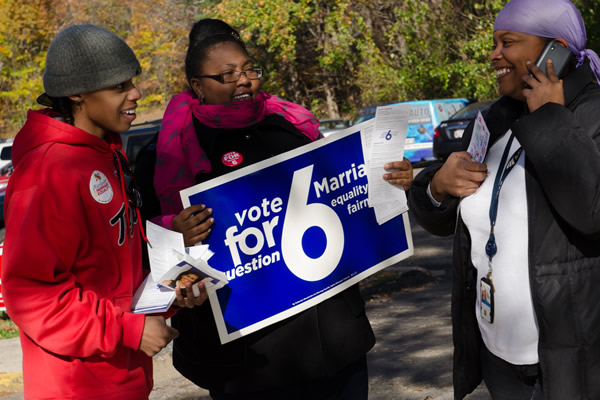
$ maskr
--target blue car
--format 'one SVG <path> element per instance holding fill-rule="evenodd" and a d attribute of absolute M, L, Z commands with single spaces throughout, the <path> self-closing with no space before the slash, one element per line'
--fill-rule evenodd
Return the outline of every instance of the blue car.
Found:
<path fill-rule="evenodd" d="M 395 104 L 407 104 L 411 106 L 410 117 L 408 122 L 407 137 L 405 145 L 404 156 L 409 159 L 412 163 L 423 163 L 434 161 L 433 145 L 434 130 L 441 122 L 476 100 L 464 98 L 453 98 L 451 99 L 423 100 L 394 103 Z M 375 117 L 376 106 L 362 109 L 360 118 L 353 123 L 355 125 Z"/>

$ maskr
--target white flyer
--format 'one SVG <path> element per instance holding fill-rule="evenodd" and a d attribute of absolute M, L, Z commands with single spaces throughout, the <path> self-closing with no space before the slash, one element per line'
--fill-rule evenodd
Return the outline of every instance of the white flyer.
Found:
<path fill-rule="evenodd" d="M 378 224 L 381 225 L 386 222 L 407 211 L 408 211 L 408 206 L 405 192 L 402 193 L 404 197 L 401 201 L 389 202 L 378 204 L 373 207 Z"/>
<path fill-rule="evenodd" d="M 368 170 L 369 166 L 370 151 L 372 142 L 372 138 L 373 132 L 375 128 L 375 120 L 371 119 L 362 123 L 360 126 L 363 127 L 360 131 L 361 142 L 363 155 L 364 160 L 366 169 Z"/>
<path fill-rule="evenodd" d="M 486 125 L 481 112 L 478 112 L 474 125 L 472 135 L 467 151 L 477 162 L 481 163 L 484 161 L 487 151 L 489 142 L 490 134 L 489 130 Z"/>
<path fill-rule="evenodd" d="M 403 187 L 396 185 L 392 185 L 383 179 L 383 175 L 387 172 L 383 167 L 387 162 L 400 161 L 404 158 L 404 150 L 411 107 L 405 104 L 377 107 L 376 112 L 374 132 L 371 137 L 370 148 L 366 149 L 368 153 L 367 174 L 369 185 L 369 194 L 368 199 L 370 208 L 385 203 L 395 203 L 398 210 L 405 209 L 406 205 L 406 198 Z"/>
<path fill-rule="evenodd" d="M 207 262 L 214 253 L 205 245 L 196 246 L 185 248 L 182 234 L 162 227 L 147 220 L 146 225 L 146 231 L 149 242 L 148 250 L 151 272 L 142 283 L 135 293 L 132 303 L 132 312 L 137 313 L 154 313 L 167 311 L 175 299 L 175 289 L 178 284 L 182 289 L 187 282 L 191 282 L 194 295 L 198 296 L 199 292 L 198 284 L 203 281 L 209 295 L 228 283 L 226 274 L 211 267 Z"/>

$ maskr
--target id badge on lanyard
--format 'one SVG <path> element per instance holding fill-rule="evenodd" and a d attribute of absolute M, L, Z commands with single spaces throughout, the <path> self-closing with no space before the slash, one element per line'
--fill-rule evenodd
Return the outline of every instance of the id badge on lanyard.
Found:
<path fill-rule="evenodd" d="M 490 221 L 490 235 L 485 250 L 488 257 L 488 263 L 489 269 L 487 275 L 480 280 L 480 312 L 483 319 L 490 323 L 494 323 L 494 315 L 495 311 L 494 296 L 495 289 L 492 278 L 493 269 L 492 266 L 492 260 L 497 252 L 497 247 L 494 234 L 494 229 L 496 221 L 500 191 L 505 180 L 510 172 L 517 163 L 522 151 L 522 147 L 519 147 L 507 162 L 508 155 L 515 135 L 511 132 L 510 136 L 500 162 L 498 172 L 496 176 L 493 188 L 489 213 Z M 503 170 L 499 170 L 503 166 Z"/>
<path fill-rule="evenodd" d="M 494 287 L 492 281 L 487 277 L 482 277 L 480 281 L 480 311 L 481 317 L 489 323 L 493 323 L 494 319 Z"/>

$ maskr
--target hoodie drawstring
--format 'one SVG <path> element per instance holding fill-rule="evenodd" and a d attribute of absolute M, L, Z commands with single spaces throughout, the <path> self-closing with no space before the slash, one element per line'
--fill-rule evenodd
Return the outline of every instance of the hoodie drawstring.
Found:
<path fill-rule="evenodd" d="M 119 168 L 119 176 L 121 187 L 121 192 L 124 199 L 128 199 L 127 203 L 129 203 L 129 197 L 128 193 L 125 187 L 125 178 L 123 172 L 123 166 L 121 163 L 121 157 L 119 157 L 119 154 L 128 162 L 126 155 L 122 151 L 122 149 L 114 144 L 110 144 L 111 150 L 117 161 Z M 142 238 L 145 242 L 150 243 L 146 236 L 141 222 L 142 220 L 139 208 L 135 205 L 136 214 L 138 218 L 138 224 L 140 232 Z M 129 204 L 126 204 L 125 210 L 126 218 L 129 224 L 130 220 L 129 216 Z M 133 177 L 130 178 L 133 179 Z"/>

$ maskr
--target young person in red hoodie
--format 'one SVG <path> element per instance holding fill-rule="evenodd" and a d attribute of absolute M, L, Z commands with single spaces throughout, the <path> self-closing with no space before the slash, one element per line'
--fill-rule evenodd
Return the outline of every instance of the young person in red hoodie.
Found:
<path fill-rule="evenodd" d="M 5 207 L 6 223 L 5 254 L 2 267 L 2 289 L 8 312 L 19 327 L 23 358 L 24 394 L 27 399 L 146 399 L 152 388 L 152 356 L 177 336 L 177 331 L 166 325 L 163 316 L 147 316 L 130 313 L 132 296 L 142 280 L 141 245 L 143 234 L 137 209 L 141 204 L 120 145 L 119 132 L 127 130 L 135 118 L 136 102 L 142 96 L 131 80 L 142 71 L 134 53 L 125 42 L 109 31 L 93 25 L 71 26 L 58 34 L 49 47 L 43 81 L 46 92 L 38 101 L 52 108 L 28 112 L 26 123 L 14 141 L 12 157 L 15 168 L 7 190 Z M 184 299 L 178 289 L 176 305 L 191 307 L 206 300 L 206 292 Z"/>

